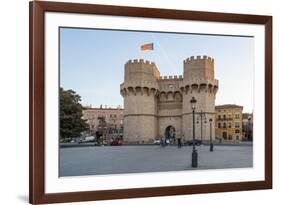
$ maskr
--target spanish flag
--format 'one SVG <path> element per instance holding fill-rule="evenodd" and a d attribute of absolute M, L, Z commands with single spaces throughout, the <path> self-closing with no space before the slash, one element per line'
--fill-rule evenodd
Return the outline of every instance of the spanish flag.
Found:
<path fill-rule="evenodd" d="M 150 50 L 154 50 L 153 43 L 151 43 L 147 44 L 141 45 L 141 51 Z"/>

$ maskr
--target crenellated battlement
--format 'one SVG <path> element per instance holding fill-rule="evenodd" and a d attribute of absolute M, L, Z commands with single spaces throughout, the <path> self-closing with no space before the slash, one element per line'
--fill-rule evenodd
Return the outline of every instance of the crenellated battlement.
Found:
<path fill-rule="evenodd" d="M 184 64 L 189 63 L 194 63 L 199 62 L 206 61 L 214 63 L 214 59 L 208 56 L 204 55 L 203 56 L 197 55 L 199 56 L 192 56 L 184 60 Z"/>
<path fill-rule="evenodd" d="M 193 78 L 203 79 L 206 80 L 210 80 L 214 79 L 214 59 L 205 55 L 203 56 L 192 56 L 184 60 L 184 64 L 183 62 L 184 68 L 184 78 L 185 80 L 189 80 Z"/>
<path fill-rule="evenodd" d="M 170 76 L 172 75 L 168 76 L 160 76 L 159 80 L 179 80 L 183 79 L 183 76 L 181 75 L 176 75 Z"/>
<path fill-rule="evenodd" d="M 132 65 L 139 64 L 150 65 L 154 65 L 155 67 L 155 63 L 154 62 L 142 59 L 135 59 L 131 60 L 127 61 L 128 62 L 124 65 Z"/>
<path fill-rule="evenodd" d="M 158 78 L 159 80 L 160 73 L 157 67 L 154 62 L 142 59 L 136 59 L 132 60 L 129 60 L 125 65 L 125 81 L 148 81 L 155 82 Z"/>

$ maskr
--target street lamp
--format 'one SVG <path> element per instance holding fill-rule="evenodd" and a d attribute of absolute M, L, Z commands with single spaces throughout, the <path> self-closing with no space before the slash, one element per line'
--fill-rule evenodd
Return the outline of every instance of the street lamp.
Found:
<path fill-rule="evenodd" d="M 213 148 L 212 135 L 212 118 L 209 119 L 210 125 L 210 152 L 213 152 Z"/>
<path fill-rule="evenodd" d="M 190 101 L 192 110 L 193 118 L 193 143 L 192 158 L 192 167 L 194 168 L 198 167 L 198 156 L 197 151 L 195 147 L 195 112 L 196 104 L 197 100 L 193 97 L 192 98 Z"/>
<path fill-rule="evenodd" d="M 203 141 L 203 136 L 202 138 L 203 128 L 203 119 L 205 124 L 207 123 L 206 119 L 207 120 L 205 113 L 201 110 L 201 112 L 196 114 L 200 115 L 197 117 L 197 124 L 199 124 L 199 118 L 200 120 L 201 125 L 200 123 L 201 131 L 200 135 L 201 133 L 201 144 Z"/>

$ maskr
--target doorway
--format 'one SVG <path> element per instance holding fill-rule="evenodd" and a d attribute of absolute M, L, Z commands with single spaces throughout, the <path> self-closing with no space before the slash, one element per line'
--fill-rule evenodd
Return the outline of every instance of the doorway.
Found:
<path fill-rule="evenodd" d="M 223 139 L 226 140 L 227 140 L 227 132 L 223 132 L 222 135 L 223 133 Z"/>
<path fill-rule="evenodd" d="M 170 125 L 171 126 L 166 127 L 165 132 L 165 138 L 169 140 L 171 142 L 175 142 L 175 137 L 176 139 L 175 132 L 176 134 L 175 129 L 174 127 Z"/>

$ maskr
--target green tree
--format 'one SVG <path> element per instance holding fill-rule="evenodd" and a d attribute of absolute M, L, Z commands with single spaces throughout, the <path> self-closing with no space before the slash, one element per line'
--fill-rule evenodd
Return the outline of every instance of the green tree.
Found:
<path fill-rule="evenodd" d="M 75 91 L 71 90 L 65 90 L 62 88 L 60 88 L 60 138 L 62 139 L 67 138 L 80 137 L 82 132 L 89 128 L 85 120 L 82 119 L 82 106 L 79 102 L 81 101 L 81 98 Z"/>

